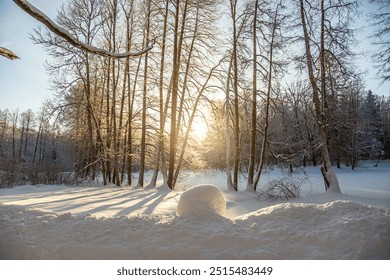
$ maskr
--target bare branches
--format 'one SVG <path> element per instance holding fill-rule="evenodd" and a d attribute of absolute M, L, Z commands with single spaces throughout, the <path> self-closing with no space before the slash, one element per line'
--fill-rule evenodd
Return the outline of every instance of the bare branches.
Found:
<path fill-rule="evenodd" d="M 388 1 L 378 0 L 370 0 L 370 3 L 377 4 L 377 11 L 370 15 L 372 23 L 372 25 L 375 29 L 373 34 L 371 35 L 374 40 L 373 44 L 379 48 L 373 55 L 374 62 L 378 63 L 376 66 L 378 70 L 377 76 L 382 79 L 382 84 L 386 81 L 390 81 L 390 30 L 389 26 L 390 22 L 390 4 Z"/>
<path fill-rule="evenodd" d="M 81 42 L 75 38 L 66 30 L 59 26 L 49 18 L 41 11 L 34 6 L 30 4 L 27 0 L 13 0 L 17 5 L 27 13 L 42 23 L 50 30 L 67 41 L 74 46 L 79 48 L 90 53 L 91 53 L 114 58 L 123 58 L 143 55 L 143 54 L 147 52 L 153 48 L 153 44 L 137 52 L 113 53 L 103 49 L 94 47 L 94 46 L 87 44 Z"/>

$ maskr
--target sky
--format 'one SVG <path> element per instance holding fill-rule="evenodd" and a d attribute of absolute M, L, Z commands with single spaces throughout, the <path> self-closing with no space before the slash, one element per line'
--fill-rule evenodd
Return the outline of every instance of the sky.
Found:
<path fill-rule="evenodd" d="M 22 10 L 11 0 L 0 0 L 0 46 L 10 49 L 20 57 L 20 59 L 12 61 L 0 56 L 0 109 L 4 110 L 7 108 L 12 111 L 18 108 L 23 112 L 29 108 L 36 112 L 38 111 L 46 98 L 50 97 L 51 93 L 49 89 L 49 77 L 46 72 L 44 65 L 45 61 L 49 59 L 45 53 L 41 46 L 34 44 L 29 38 L 29 34 L 41 24 Z M 55 18 L 57 9 L 59 9 L 63 0 L 30 0 L 30 2 L 51 17 Z"/>
<path fill-rule="evenodd" d="M 24 111 L 31 108 L 34 112 L 39 111 L 44 101 L 52 95 L 49 82 L 50 78 L 47 74 L 44 65 L 46 60 L 50 59 L 45 53 L 41 46 L 34 44 L 29 38 L 30 33 L 41 24 L 23 11 L 11 0 L 0 0 L 0 46 L 10 49 L 17 54 L 21 59 L 12 61 L 0 56 L 0 111 L 8 108 L 11 112 L 17 109 Z M 359 67 L 361 71 L 369 71 L 365 76 L 367 88 L 379 95 L 383 95 L 390 94 L 390 81 L 380 86 L 380 80 L 374 78 L 375 72 L 371 65 L 371 61 L 369 57 L 361 57 Z M 62 3 L 66 3 L 66 0 L 29 0 L 32 4 L 44 12 L 53 19 L 55 19 L 56 14 Z M 366 51 L 372 48 L 366 37 L 369 30 L 367 29 L 358 33 L 361 48 Z M 361 16 L 359 25 L 366 25 L 367 17 Z M 368 7 L 363 6 L 362 10 L 367 11 Z"/>

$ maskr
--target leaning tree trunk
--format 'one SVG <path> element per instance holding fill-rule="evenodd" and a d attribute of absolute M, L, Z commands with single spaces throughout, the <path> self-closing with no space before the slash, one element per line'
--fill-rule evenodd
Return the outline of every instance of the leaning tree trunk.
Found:
<path fill-rule="evenodd" d="M 308 32 L 306 22 L 304 6 L 303 0 L 300 0 L 300 8 L 301 20 L 304 36 L 306 56 L 309 78 L 313 93 L 313 101 L 316 115 L 316 119 L 319 129 L 319 135 L 323 160 L 323 165 L 321 169 L 325 184 L 325 188 L 327 192 L 341 193 L 338 180 L 335 174 L 331 164 L 327 142 L 326 124 L 323 109 L 322 111 L 321 101 L 319 95 L 319 90 L 313 68 L 313 58 L 311 53 L 309 33 Z M 321 39 L 320 62 L 322 66 L 324 58 L 324 23 L 325 17 L 323 4 L 324 4 L 323 0 L 321 2 L 322 19 L 321 22 Z M 324 91 L 324 75 L 321 75 L 321 86 Z"/>

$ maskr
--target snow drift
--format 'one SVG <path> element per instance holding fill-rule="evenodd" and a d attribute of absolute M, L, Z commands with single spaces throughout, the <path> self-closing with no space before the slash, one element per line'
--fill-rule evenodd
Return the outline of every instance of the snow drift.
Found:
<path fill-rule="evenodd" d="M 195 186 L 187 190 L 182 193 L 178 202 L 176 213 L 178 217 L 190 217 L 188 216 L 208 218 L 215 216 L 215 215 L 224 216 L 226 211 L 226 201 L 224 196 L 220 189 L 217 186 L 204 184 Z"/>
<path fill-rule="evenodd" d="M 69 213 L 61 214 L 12 205 L 0 205 L 0 259 L 7 259 L 390 259 L 390 214 L 387 208 L 370 206 L 356 202 L 339 200 L 323 204 L 286 203 L 268 207 L 233 219 L 217 217 L 211 220 L 193 217 L 186 218 L 158 215 L 145 215 L 123 216 L 115 218 L 98 218 L 91 215 L 81 215 L 75 216 Z"/>

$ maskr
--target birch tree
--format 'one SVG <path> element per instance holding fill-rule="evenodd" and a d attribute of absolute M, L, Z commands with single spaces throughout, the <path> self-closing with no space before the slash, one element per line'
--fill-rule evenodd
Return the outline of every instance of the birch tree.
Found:
<path fill-rule="evenodd" d="M 350 15 L 357 3 L 340 0 L 334 2 L 330 1 L 321 0 L 317 8 L 316 8 L 303 0 L 299 0 L 299 8 L 305 49 L 306 63 L 307 71 L 312 90 L 312 97 L 316 114 L 316 118 L 319 129 L 319 136 L 323 161 L 323 165 L 321 169 L 324 180 L 326 191 L 340 193 L 339 183 L 336 175 L 333 169 L 330 157 L 328 143 L 328 136 L 333 137 L 327 133 L 327 124 L 325 108 L 326 92 L 327 87 L 326 82 L 326 72 L 325 65 L 326 53 L 334 54 L 335 45 L 342 47 L 349 43 L 346 36 L 350 36 L 351 31 L 346 28 L 347 24 L 346 20 L 351 20 Z M 313 49 L 318 46 L 317 52 L 318 56 L 318 60 L 313 57 Z M 319 66 L 318 77 L 315 72 L 316 61 L 319 61 Z M 343 57 L 339 56 L 335 58 L 340 62 Z M 313 18 L 317 18 L 318 23 L 316 26 Z M 339 29 L 340 24 L 344 27 Z M 331 38 L 327 42 L 326 38 Z M 337 25 L 333 26 L 334 21 Z"/>

